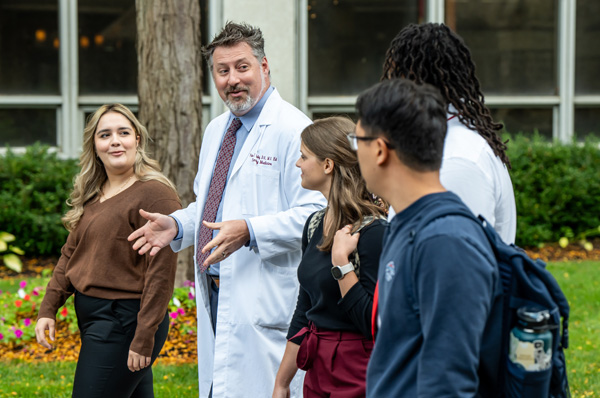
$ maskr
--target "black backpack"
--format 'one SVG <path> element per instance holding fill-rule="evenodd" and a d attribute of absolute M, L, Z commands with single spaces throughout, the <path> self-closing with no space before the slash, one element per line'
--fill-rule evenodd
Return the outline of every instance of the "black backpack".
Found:
<path fill-rule="evenodd" d="M 493 228 L 482 216 L 476 217 L 466 208 L 447 207 L 441 206 L 422 218 L 415 231 L 411 233 L 413 240 L 420 230 L 436 219 L 447 216 L 462 216 L 472 220 L 481 226 L 494 252 L 498 265 L 503 287 L 503 310 L 501 352 L 501 362 L 499 366 L 499 384 L 501 388 L 497 397 L 516 398 L 564 398 L 571 397 L 568 382 L 564 349 L 568 348 L 568 330 L 569 304 L 559 285 L 551 273 L 545 268 L 546 264 L 540 260 L 533 260 L 521 249 L 514 245 L 505 244 Z M 544 371 L 528 372 L 518 368 L 508 359 L 510 332 L 517 322 L 516 310 L 524 306 L 533 306 L 548 310 L 551 316 L 550 324 L 554 326 L 551 331 L 553 336 L 552 357 L 552 367 Z"/>

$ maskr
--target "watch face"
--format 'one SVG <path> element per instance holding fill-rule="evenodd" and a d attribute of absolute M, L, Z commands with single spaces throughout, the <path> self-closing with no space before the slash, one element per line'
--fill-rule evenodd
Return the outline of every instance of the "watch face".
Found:
<path fill-rule="evenodd" d="M 342 272 L 339 266 L 338 266 L 331 268 L 331 273 L 334 279 L 338 280 L 342 278 L 343 276 Z"/>

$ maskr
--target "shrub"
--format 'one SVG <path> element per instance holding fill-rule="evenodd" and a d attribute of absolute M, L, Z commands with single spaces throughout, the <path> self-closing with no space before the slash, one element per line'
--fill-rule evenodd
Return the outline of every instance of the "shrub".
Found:
<path fill-rule="evenodd" d="M 61 221 L 61 217 L 68 209 L 65 202 L 72 188 L 73 178 L 78 171 L 77 160 L 60 160 L 56 154 L 49 151 L 49 147 L 37 144 L 27 148 L 26 154 L 14 154 L 9 148 L 4 156 L 0 156 L 0 224 L 3 229 L 15 235 L 19 242 L 19 246 L 30 255 L 58 255 L 67 237 L 67 232 Z"/>
<path fill-rule="evenodd" d="M 563 236 L 576 236 L 587 230 L 597 228 L 600 224 L 600 181 L 598 174 L 600 167 L 600 150 L 597 142 L 591 141 L 569 144 L 549 143 L 537 135 L 533 137 L 517 136 L 511 138 L 508 145 L 508 154 L 512 164 L 511 176 L 515 192 L 517 211 L 517 232 L 516 243 L 521 246 L 533 246 L 545 242 L 556 242 Z"/>

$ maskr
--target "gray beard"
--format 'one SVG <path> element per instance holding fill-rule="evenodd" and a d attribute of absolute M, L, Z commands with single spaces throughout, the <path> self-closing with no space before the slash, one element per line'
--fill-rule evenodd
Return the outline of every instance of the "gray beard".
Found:
<path fill-rule="evenodd" d="M 251 109 L 254 105 L 255 103 L 254 99 L 249 95 L 248 94 L 246 98 L 243 102 L 235 101 L 235 102 L 228 99 L 225 101 L 225 105 L 234 113 L 246 112 Z"/>

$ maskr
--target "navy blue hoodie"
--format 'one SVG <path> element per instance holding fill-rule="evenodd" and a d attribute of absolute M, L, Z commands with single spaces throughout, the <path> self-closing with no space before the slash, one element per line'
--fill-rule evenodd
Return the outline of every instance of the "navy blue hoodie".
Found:
<path fill-rule="evenodd" d="M 415 235 L 417 226 L 424 215 L 438 207 L 466 207 L 456 195 L 450 192 L 425 195 L 393 218 L 384 238 L 384 245 L 380 260 L 379 277 L 378 333 L 367 373 L 367 397 L 489 397 L 495 394 L 500 356 L 501 304 L 502 287 L 498 269 L 492 249 L 481 227 L 465 217 L 447 216 L 433 221 Z"/>

